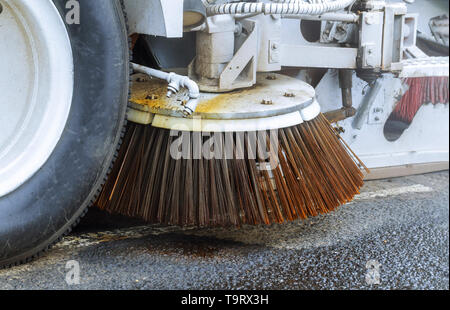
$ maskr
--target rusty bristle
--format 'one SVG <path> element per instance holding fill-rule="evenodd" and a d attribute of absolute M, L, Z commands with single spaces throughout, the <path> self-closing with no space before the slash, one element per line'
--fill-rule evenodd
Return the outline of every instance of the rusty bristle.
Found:
<path fill-rule="evenodd" d="M 405 78 L 403 82 L 407 88 L 407 90 L 395 107 L 390 116 L 390 120 L 395 120 L 402 121 L 407 124 L 411 124 L 416 114 L 423 104 L 444 104 L 449 102 L 449 76 L 432 76 L 430 77 L 419 77 Z"/>
<path fill-rule="evenodd" d="M 171 136 L 169 130 L 134 124 L 130 124 L 115 164 L 97 202 L 99 207 L 110 212 L 141 218 L 151 223 L 156 223 L 185 226 L 239 226 L 245 224 L 267 224 L 302 219 L 335 210 L 339 206 L 352 200 L 363 184 L 363 175 L 361 168 L 366 168 L 333 129 L 321 113 L 316 119 L 293 127 L 278 130 L 278 147 L 276 151 L 270 150 L 272 156 L 268 159 L 261 158 L 259 150 L 269 144 L 269 134 L 266 141 L 259 141 L 254 149 L 249 141 L 254 133 L 247 132 L 239 136 L 235 133 L 219 133 L 222 137 L 221 141 L 225 141 L 225 135 L 232 135 L 235 142 L 243 139 L 243 143 L 234 143 L 232 158 L 208 159 L 189 156 L 179 159 L 174 159 L 169 150 L 176 137 Z M 206 138 L 194 133 L 186 133 L 190 140 L 200 139 L 203 144 Z M 202 151 L 195 148 L 196 143 L 191 143 L 188 150 L 190 156 Z M 277 158 L 278 162 L 271 170 L 260 168 L 273 164 L 271 158 Z"/>

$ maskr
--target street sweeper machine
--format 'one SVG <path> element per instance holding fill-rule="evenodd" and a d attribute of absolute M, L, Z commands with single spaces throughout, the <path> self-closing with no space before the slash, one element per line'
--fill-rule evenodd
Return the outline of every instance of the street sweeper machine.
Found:
<path fill-rule="evenodd" d="M 302 0 L 227 1 L 218 0 L 0 0 L 0 266 L 9 266 L 27 261 L 39 255 L 72 229 L 91 205 L 110 212 L 142 219 L 152 224 L 203 227 L 222 226 L 267 225 L 311 217 L 335 210 L 358 194 L 364 179 L 390 177 L 448 169 L 449 154 L 448 55 L 448 1 Z"/>

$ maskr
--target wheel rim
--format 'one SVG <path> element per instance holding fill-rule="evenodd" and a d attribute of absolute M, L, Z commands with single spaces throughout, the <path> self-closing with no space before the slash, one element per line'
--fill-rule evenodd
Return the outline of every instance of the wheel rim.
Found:
<path fill-rule="evenodd" d="M 6 42 L 0 50 L 0 93 L 2 98 L 0 102 L 0 198 L 18 188 L 43 166 L 55 148 L 65 127 L 71 106 L 73 90 L 73 59 L 70 41 L 64 22 L 51 0 L 0 0 L 3 10 L 0 14 L 0 42 Z"/>

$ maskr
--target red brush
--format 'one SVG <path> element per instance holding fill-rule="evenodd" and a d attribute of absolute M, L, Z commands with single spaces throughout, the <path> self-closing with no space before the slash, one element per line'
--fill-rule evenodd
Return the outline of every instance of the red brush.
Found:
<path fill-rule="evenodd" d="M 403 80 L 404 85 L 405 83 L 409 88 L 395 107 L 390 117 L 391 120 L 397 120 L 402 121 L 408 124 L 412 122 L 415 115 L 422 105 L 430 103 L 434 105 L 440 103 L 448 103 L 449 91 L 449 79 L 446 77 L 423 77 L 407 78 Z"/>

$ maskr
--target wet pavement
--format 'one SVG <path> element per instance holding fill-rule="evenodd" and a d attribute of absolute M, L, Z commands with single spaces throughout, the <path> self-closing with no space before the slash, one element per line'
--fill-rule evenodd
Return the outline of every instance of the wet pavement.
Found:
<path fill-rule="evenodd" d="M 108 214 L 92 209 L 74 232 L 35 262 L 5 270 L 0 270 L 0 289 L 449 289 L 449 172 L 445 171 L 436 173 L 367 182 L 361 194 L 351 203 L 330 214 L 287 224 L 236 229 L 181 229 L 170 227 L 147 226 L 142 222 Z M 80 283 L 66 282 L 67 272 L 73 272 L 74 261 L 80 267 L 79 274 Z"/>

